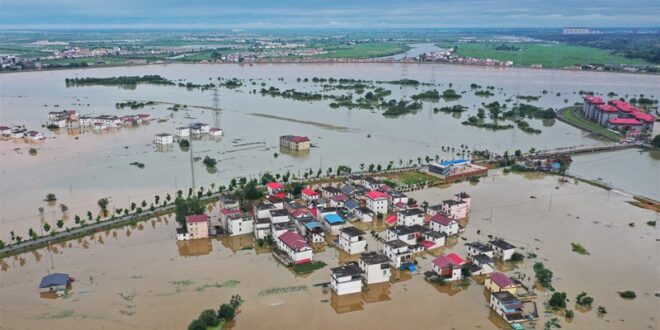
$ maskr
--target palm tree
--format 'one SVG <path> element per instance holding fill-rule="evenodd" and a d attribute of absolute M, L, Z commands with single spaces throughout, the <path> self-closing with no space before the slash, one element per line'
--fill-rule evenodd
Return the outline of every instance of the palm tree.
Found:
<path fill-rule="evenodd" d="M 107 213 L 107 207 L 109 203 L 109 202 L 108 198 L 102 198 L 97 201 L 97 204 L 100 208 L 104 215 L 105 214 Z"/>

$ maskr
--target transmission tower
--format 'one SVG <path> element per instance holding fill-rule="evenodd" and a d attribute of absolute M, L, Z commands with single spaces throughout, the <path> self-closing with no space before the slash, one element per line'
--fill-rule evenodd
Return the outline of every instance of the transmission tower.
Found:
<path fill-rule="evenodd" d="M 214 123 L 215 127 L 220 128 L 220 117 L 221 111 L 219 105 L 219 96 L 217 86 L 215 89 L 214 87 L 213 100 L 214 121 Z"/>

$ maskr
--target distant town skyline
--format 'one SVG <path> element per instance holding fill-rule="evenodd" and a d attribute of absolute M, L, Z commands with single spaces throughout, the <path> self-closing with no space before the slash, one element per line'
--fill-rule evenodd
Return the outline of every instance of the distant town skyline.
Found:
<path fill-rule="evenodd" d="M 173 0 L 61 0 L 57 1 L 35 0 L 0 0 L 0 29 L 56 29 L 151 28 L 178 29 L 221 28 L 244 29 L 273 28 L 374 28 L 378 29 L 399 28 L 536 28 L 574 26 L 595 27 L 660 27 L 660 6 L 657 0 L 616 1 L 612 0 L 563 0 L 551 1 L 529 0 L 464 0 L 420 1 L 366 0 L 357 2 L 344 0 L 330 1 L 309 0 L 305 1 L 284 0 L 276 2 L 261 0 L 246 0 L 238 2 L 202 0 L 177 1 Z"/>

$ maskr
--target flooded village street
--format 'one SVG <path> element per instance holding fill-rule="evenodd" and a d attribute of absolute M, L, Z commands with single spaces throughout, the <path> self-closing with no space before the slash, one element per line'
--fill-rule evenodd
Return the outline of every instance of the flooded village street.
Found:
<path fill-rule="evenodd" d="M 297 277 L 273 259 L 270 253 L 256 254 L 254 249 L 240 249 L 252 243 L 252 235 L 246 240 L 234 239 L 234 243 L 214 240 L 177 247 L 173 218 L 162 217 L 131 227 L 121 228 L 3 260 L 0 288 L 0 300 L 4 302 L 0 307 L 3 329 L 48 328 L 86 329 L 93 328 L 153 329 L 168 328 L 184 328 L 200 310 L 216 307 L 237 292 L 245 299 L 235 323 L 235 329 L 265 328 L 269 329 L 294 328 L 303 322 L 308 329 L 326 329 L 330 325 L 347 329 L 420 327 L 436 324 L 449 328 L 496 328 L 502 325 L 490 314 L 483 286 L 472 283 L 466 288 L 447 292 L 438 291 L 418 273 L 386 286 L 384 294 L 365 302 L 366 297 L 333 297 L 329 291 L 313 285 L 328 281 L 328 268 L 337 265 L 338 250 L 329 247 L 315 257 L 328 263 L 327 267 L 305 277 Z M 566 329 L 657 329 L 658 298 L 654 296 L 660 275 L 657 230 L 643 223 L 656 217 L 655 213 L 628 204 L 629 197 L 582 183 L 558 183 L 556 176 L 536 175 L 532 177 L 496 171 L 476 185 L 465 182 L 444 188 L 435 188 L 409 193 L 416 200 L 438 201 L 461 191 L 469 193 L 475 202 L 464 237 L 448 251 L 464 252 L 464 243 L 478 239 L 487 240 L 487 235 L 498 235 L 535 254 L 555 273 L 554 288 L 568 293 L 572 309 L 574 296 L 584 290 L 595 299 L 594 305 L 605 305 L 609 313 L 601 317 L 594 310 L 583 313 L 578 311 L 574 321 L 561 324 Z M 66 271 L 76 276 L 74 288 L 65 298 L 55 300 L 41 298 L 34 289 L 35 283 L 45 272 Z M 570 242 L 578 241 L 589 250 L 590 256 L 571 252 Z M 418 257 L 420 271 L 430 270 L 432 255 Z M 615 290 L 636 290 L 636 300 L 626 300 L 619 297 Z M 527 260 L 515 271 L 531 276 L 531 260 Z M 539 309 L 548 297 L 541 291 L 537 300 Z M 540 312 L 539 327 L 546 318 Z M 343 312 L 337 313 L 333 305 Z"/>

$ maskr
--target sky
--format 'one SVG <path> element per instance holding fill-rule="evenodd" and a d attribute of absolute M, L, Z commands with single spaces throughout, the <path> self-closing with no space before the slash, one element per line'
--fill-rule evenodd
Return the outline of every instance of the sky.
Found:
<path fill-rule="evenodd" d="M 54 29 L 99 28 L 181 28 L 185 29 L 202 28 L 206 29 L 219 28 L 249 29 L 270 28 L 518 28 L 534 28 L 575 26 L 598 27 L 660 27 L 660 0 L 464 0 L 407 0 L 339 0 L 329 1 L 307 0 L 303 1 L 283 0 L 103 0 L 0 0 L 0 29 L 50 28 Z"/>

